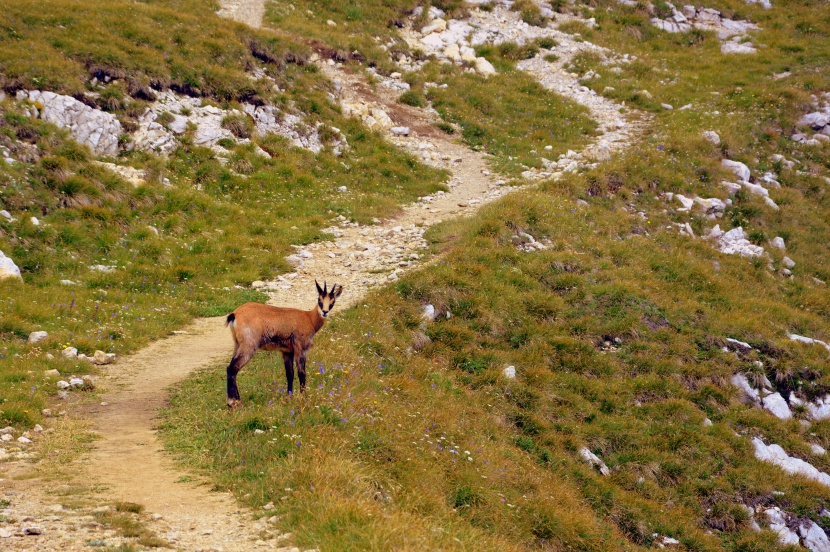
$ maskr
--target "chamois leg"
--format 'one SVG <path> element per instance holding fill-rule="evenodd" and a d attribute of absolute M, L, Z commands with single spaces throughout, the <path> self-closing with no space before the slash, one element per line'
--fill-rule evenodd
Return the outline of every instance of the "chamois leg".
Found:
<path fill-rule="evenodd" d="M 305 390 L 306 382 L 306 352 L 302 351 L 299 355 L 298 362 L 298 373 L 301 393 Z"/>
<path fill-rule="evenodd" d="M 287 383 L 287 391 L 288 395 L 293 394 L 294 368 L 294 353 L 285 353 L 284 351 L 283 356 L 285 370 Z"/>
<path fill-rule="evenodd" d="M 241 402 L 236 380 L 238 372 L 249 362 L 253 355 L 244 353 L 240 354 L 237 351 L 232 358 L 226 370 L 227 376 L 227 396 L 228 394 L 227 405 L 230 408 L 234 408 Z"/>

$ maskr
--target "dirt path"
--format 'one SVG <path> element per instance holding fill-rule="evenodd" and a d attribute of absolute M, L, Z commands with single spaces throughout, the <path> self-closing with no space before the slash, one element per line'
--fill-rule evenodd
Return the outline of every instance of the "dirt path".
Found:
<path fill-rule="evenodd" d="M 216 12 L 219 16 L 237 21 L 248 25 L 254 28 L 261 27 L 265 9 L 265 0 L 220 0 L 221 9 Z"/>
<path fill-rule="evenodd" d="M 115 363 L 100 384 L 108 390 L 99 404 L 87 412 L 98 438 L 90 455 L 76 468 L 76 477 L 95 490 L 91 504 L 69 510 L 56 506 L 57 499 L 44 490 L 61 488 L 59 483 L 19 483 L 15 486 L 0 478 L 0 489 L 14 489 L 10 515 L 49 528 L 40 535 L 1 538 L 0 542 L 6 550 L 50 549 L 84 550 L 90 540 L 116 546 L 125 540 L 95 524 L 94 508 L 117 501 L 137 502 L 146 508 L 140 519 L 149 529 L 181 550 L 291 550 L 280 546 L 286 541 L 266 520 L 252 521 L 251 513 L 238 505 L 229 493 L 210 492 L 208 485 L 179 470 L 163 451 L 155 430 L 158 410 L 164 406 L 167 396 L 165 389 L 181 381 L 195 370 L 227 360 L 233 347 L 221 317 L 195 320 L 191 326 Z M 435 128 L 435 114 L 397 102 L 398 91 L 383 86 L 369 87 L 361 77 L 338 65 L 320 64 L 328 77 L 339 82 L 342 103 L 383 110 L 395 124 L 411 128 L 410 136 L 390 137 L 391 141 L 429 164 L 450 170 L 449 191 L 436 193 L 404 208 L 399 216 L 372 226 L 360 226 L 344 220 L 329 230 L 336 239 L 298 249 L 295 259 L 297 272 L 255 285 L 268 291 L 274 304 L 310 309 L 315 299 L 313 280 L 343 283 L 346 290 L 337 309 L 356 303 L 371 288 L 397 279 L 403 272 L 422 266 L 423 233 L 427 228 L 443 220 L 472 213 L 482 205 L 521 188 L 507 188 L 489 170 L 486 154 L 472 151 Z M 601 147 L 605 155 L 625 147 L 640 128 L 626 120 L 615 103 L 587 92 L 563 67 L 567 58 L 554 67 L 530 63 L 526 68 L 545 85 L 588 106 L 604 133 L 583 150 L 590 153 Z M 259 27 L 265 7 L 261 0 L 224 1 L 220 15 Z"/>

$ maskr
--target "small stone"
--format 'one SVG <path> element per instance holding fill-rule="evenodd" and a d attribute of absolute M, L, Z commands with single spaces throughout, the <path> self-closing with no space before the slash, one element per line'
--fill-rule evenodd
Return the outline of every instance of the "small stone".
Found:
<path fill-rule="evenodd" d="M 475 63 L 475 68 L 476 72 L 485 76 L 495 75 L 496 71 L 494 67 L 487 59 L 482 57 L 477 57 Z"/>
<path fill-rule="evenodd" d="M 27 341 L 30 344 L 34 344 L 42 342 L 46 340 L 49 336 L 48 332 L 44 331 L 36 331 L 29 334 Z"/>
<path fill-rule="evenodd" d="M 674 109 L 672 105 L 670 104 L 665 103 L 661 104 L 661 107 L 666 110 L 672 110 Z"/>
<path fill-rule="evenodd" d="M 782 259 L 782 262 L 786 268 L 791 269 L 797 264 L 793 261 L 793 260 L 786 256 Z"/>
<path fill-rule="evenodd" d="M 771 240 L 770 245 L 779 249 L 784 250 L 786 249 L 784 240 L 780 237 L 776 237 Z"/>
<path fill-rule="evenodd" d="M 409 127 L 403 126 L 395 126 L 390 128 L 390 132 L 394 135 L 399 136 L 409 136 L 411 131 Z"/>
<path fill-rule="evenodd" d="M 338 189 L 339 192 L 344 193 L 348 192 L 348 188 L 344 185 L 345 186 L 340 186 Z"/>
<path fill-rule="evenodd" d="M 107 365 L 113 363 L 117 356 L 113 353 L 106 353 L 100 350 L 96 350 L 92 359 L 92 362 L 97 365 Z"/>
<path fill-rule="evenodd" d="M 437 315 L 434 307 L 431 303 L 424 306 L 422 313 L 422 318 L 423 318 L 429 321 L 434 321 Z"/>
<path fill-rule="evenodd" d="M 75 388 L 81 388 L 84 386 L 84 382 L 82 378 L 72 377 L 74 378 L 70 378 L 69 383 L 70 387 Z"/>
<path fill-rule="evenodd" d="M 516 377 L 516 371 L 515 366 L 511 365 L 506 367 L 505 367 L 502 372 L 505 377 L 509 379 L 515 379 Z"/>
<path fill-rule="evenodd" d="M 719 135 L 713 131 L 704 131 L 702 134 L 703 138 L 715 145 L 719 145 L 721 142 Z"/>
<path fill-rule="evenodd" d="M 77 348 L 73 347 L 68 347 L 64 349 L 63 349 L 61 353 L 64 358 L 69 359 L 76 359 L 78 356 L 78 352 Z"/>
<path fill-rule="evenodd" d="M 24 436 L 20 436 L 16 441 L 22 444 L 29 444 L 32 442 L 29 438 Z"/>
<path fill-rule="evenodd" d="M 265 282 L 264 282 L 260 280 L 256 280 L 251 283 L 251 287 L 255 289 L 257 289 L 265 287 Z"/>
<path fill-rule="evenodd" d="M 7 426 L 7 427 L 0 429 L 0 435 L 8 435 L 13 433 L 14 432 L 14 428 L 10 426 Z"/>
<path fill-rule="evenodd" d="M 265 510 L 271 510 L 275 507 L 274 506 L 273 502 L 270 502 L 263 506 L 264 511 Z"/>
<path fill-rule="evenodd" d="M 580 456 L 587 462 L 599 470 L 602 475 L 607 476 L 611 474 L 610 470 L 604 462 L 598 457 L 591 452 L 587 447 L 583 447 L 579 452 Z"/>
<path fill-rule="evenodd" d="M 326 21 L 326 25 L 334 27 L 337 26 L 337 23 L 330 19 Z"/>
<path fill-rule="evenodd" d="M 60 372 L 55 369 L 51 369 L 49 370 L 44 371 L 44 376 L 47 377 L 60 377 Z"/>
<path fill-rule="evenodd" d="M 722 166 L 732 171 L 740 180 L 745 182 L 750 180 L 750 171 L 748 167 L 743 163 L 726 159 L 723 159 L 721 162 Z"/>
<path fill-rule="evenodd" d="M 68 389 L 71 387 L 70 383 L 64 380 L 61 380 L 56 383 L 56 385 L 59 389 L 64 390 Z"/>

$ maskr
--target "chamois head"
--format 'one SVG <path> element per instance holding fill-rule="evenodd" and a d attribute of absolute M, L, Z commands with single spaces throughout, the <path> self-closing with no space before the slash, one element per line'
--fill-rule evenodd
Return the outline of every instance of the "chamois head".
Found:
<path fill-rule="evenodd" d="M 340 296 L 343 290 L 342 285 L 334 284 L 330 291 L 327 290 L 327 285 L 325 281 L 323 288 L 320 287 L 316 280 L 315 281 L 316 286 L 318 293 L 318 308 L 323 318 L 327 318 L 329 311 L 333 308 L 336 298 Z"/>

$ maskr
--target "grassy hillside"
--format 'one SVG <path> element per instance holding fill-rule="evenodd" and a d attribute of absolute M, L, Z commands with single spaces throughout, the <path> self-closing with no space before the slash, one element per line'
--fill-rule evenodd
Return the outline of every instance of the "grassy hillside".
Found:
<path fill-rule="evenodd" d="M 750 437 L 759 436 L 827 472 L 830 462 L 809 445 L 830 446 L 827 422 L 780 421 L 763 410 L 743 404 L 729 380 L 737 371 L 771 379 L 781 389 L 798 389 L 807 397 L 823 396 L 830 387 L 827 350 L 790 341 L 787 332 L 828 339 L 828 233 L 825 177 L 830 176 L 829 146 L 805 147 L 789 140 L 799 116 L 811 110 L 810 95 L 828 90 L 828 13 L 821 3 L 793 2 L 767 10 L 737 2 L 711 2 L 731 17 L 752 19 L 764 29 L 751 36 L 760 53 L 746 57 L 723 56 L 715 34 L 670 35 L 652 28 L 647 11 L 607 2 L 576 4 L 585 16 L 596 17 L 597 28 L 568 23 L 568 31 L 638 58 L 616 76 L 590 55 L 576 60 L 574 72 L 596 71 L 601 77 L 584 82 L 594 90 L 654 114 L 651 131 L 624 154 L 590 172 L 509 197 L 471 219 L 448 223 L 429 233 L 440 260 L 341 314 L 325 328 L 313 353 L 312 387 L 305 397 L 286 398 L 279 359 L 261 353 L 242 373 L 245 408 L 230 415 L 222 411 L 222 367 L 204 371 L 175 392 L 164 430 L 169 446 L 254 507 L 268 503 L 300 542 L 326 550 L 463 549 L 633 550 L 658 547 L 667 535 L 687 550 L 784 550 L 771 530 L 754 531 L 745 506 L 776 506 L 830 528 L 820 513 L 830 502 L 830 490 L 755 459 Z M 783 186 L 769 192 L 781 209 L 774 212 L 756 196 L 740 192 L 719 221 L 676 210 L 682 205 L 659 198 L 665 192 L 728 198 L 720 181 L 734 179 L 719 163 L 724 158 L 744 161 L 756 176 L 774 170 Z M 675 224 L 688 222 L 698 236 L 718 222 L 724 229 L 742 225 L 755 243 L 765 245 L 777 269 L 784 254 L 766 245 L 776 235 L 786 239 L 786 254 L 797 261 L 792 279 L 768 270 L 766 262 L 719 254 L 708 241 L 679 235 Z M 516 249 L 514 236 L 521 231 L 551 242 L 547 250 L 527 254 Z M 583 446 L 602 458 L 612 471 L 606 478 L 579 457 Z M 432 303 L 440 316 L 433 322 L 423 322 L 421 308 Z M 720 133 L 719 147 L 700 136 L 705 129 Z M 773 159 L 775 153 L 798 162 L 792 171 Z M 736 350 L 726 338 L 749 342 L 752 351 Z M 501 375 L 508 364 L 517 367 L 515 381 Z"/>
<path fill-rule="evenodd" d="M 830 90 L 830 8 L 820 0 L 775 1 L 770 11 L 738 0 L 707 1 L 729 17 L 750 19 L 762 28 L 750 35 L 759 52 L 748 56 L 723 56 L 715 33 L 667 34 L 653 27 L 646 7 L 595 0 L 551 5 L 595 20 L 596 26 L 567 22 L 560 29 L 636 58 L 615 74 L 595 56 L 582 55 L 570 70 L 599 74 L 584 86 L 652 115 L 649 130 L 623 153 L 595 168 L 509 196 L 468 219 L 447 222 L 427 233 L 436 261 L 375 292 L 324 327 L 310 356 L 310 389 L 288 399 L 279 358 L 261 352 L 240 374 L 244 407 L 231 413 L 224 408 L 224 364 L 200 372 L 175 389 L 161 429 L 170 451 L 294 534 L 298 544 L 326 550 L 645 550 L 676 538 L 678 550 L 785 551 L 760 513 L 756 532 L 746 507 L 778 507 L 829 530 L 830 489 L 755 459 L 750 437 L 760 437 L 828 472 L 830 460 L 810 446 L 830 447 L 830 421 L 809 422 L 802 407 L 787 421 L 742 402 L 729 380 L 738 371 L 813 400 L 830 392 L 830 367 L 824 347 L 791 342 L 788 332 L 830 341 L 830 215 L 830 145 L 801 146 L 789 138 L 816 95 Z M 362 222 L 389 215 L 402 203 L 438 189 L 445 174 L 425 167 L 339 113 L 327 95 L 330 87 L 304 59 L 310 47 L 390 72 L 401 44 L 394 28 L 416 3 L 269 3 L 267 19 L 281 32 L 252 31 L 212 16 L 215 4 L 193 1 L 176 3 L 51 2 L 51 16 L 23 2 L 1 14 L 0 71 L 6 91 L 33 86 L 79 95 L 95 76 L 116 78 L 107 109 L 129 121 L 154 89 L 169 86 L 229 108 L 255 96 L 270 102 L 295 102 L 311 118 L 342 129 L 352 148 L 342 157 L 287 148 L 281 141 L 258 140 L 273 158 L 254 156 L 252 145 L 235 145 L 228 165 L 187 141 L 168 159 L 131 151 L 117 161 L 148 170 L 151 183 L 135 189 L 92 162 L 93 156 L 52 126 L 27 118 L 10 99 L 1 104 L 0 142 L 31 153 L 29 161 L 0 168 L 0 205 L 18 220 L 0 223 L 0 249 L 19 262 L 25 282 L 0 281 L 0 422 L 29 428 L 52 398 L 52 381 L 39 375 L 49 368 L 76 373 L 93 368 L 43 355 L 71 343 L 87 353 L 99 348 L 125 353 L 199 315 L 220 315 L 244 300 L 261 298 L 244 285 L 288 270 L 283 260 L 291 245 L 317 240 L 337 214 Z M 416 102 L 429 100 L 461 140 L 494 154 L 493 165 L 511 177 L 535 163 L 538 147 L 553 140 L 555 153 L 582 146 L 595 129 L 582 110 L 546 92 L 497 53 L 485 51 L 502 73 L 487 80 L 437 62 L 407 76 Z M 742 190 L 716 221 L 664 198 L 666 193 L 726 199 L 724 158 L 745 162 L 756 177 L 773 170 L 782 186 L 769 190 L 778 210 Z M 741 226 L 771 257 L 754 260 L 718 253 L 708 241 L 679 234 L 677 226 L 687 222 L 698 237 L 717 223 L 724 229 Z M 264 67 L 285 92 L 252 89 L 245 72 Z M 549 244 L 544 251 L 520 252 L 521 231 Z M 53 334 L 43 347 L 28 347 L 23 339 L 36 328 Z M 585 447 L 611 468 L 606 477 L 580 458 Z M 791 279 L 780 271 L 785 253 L 796 262 Z M 428 303 L 439 313 L 431 323 L 420 316 Z M 88 270 L 95 263 L 119 267 L 108 274 Z M 773 237 L 785 238 L 786 253 L 767 245 Z M 720 134 L 720 146 L 701 137 L 709 129 Z M 460 18 L 467 7 L 440 5 Z M 447 82 L 447 89 L 423 88 L 425 82 Z M 507 365 L 516 367 L 515 380 L 502 375 Z M 753 349 L 736 348 L 728 338 L 749 343 Z M 357 193 L 334 193 L 343 184 Z M 80 34 L 62 35 L 71 24 Z"/>
<path fill-rule="evenodd" d="M 142 112 L 157 89 L 199 87 L 183 90 L 225 107 L 238 107 L 236 100 L 257 101 L 246 92 L 253 81 L 245 73 L 261 66 L 279 83 L 281 91 L 259 99 L 280 104 L 294 102 L 309 118 L 341 129 L 351 147 L 340 157 L 327 149 L 317 155 L 294 147 L 274 135 L 256 139 L 250 144 L 226 144 L 230 151 L 226 162 L 208 148 L 194 146 L 190 130 L 181 137 L 181 146 L 168 157 L 136 151 L 124 152 L 114 161 L 143 170 L 148 183 L 136 188 L 97 163 L 93 153 L 71 140 L 66 132 L 25 114 L 23 106 L 9 99 L 0 103 L 0 142 L 18 162 L 0 165 L 0 208 L 10 212 L 14 221 L 0 220 L 0 249 L 19 265 L 24 281 L 0 280 L 0 423 L 32 427 L 53 391 L 54 381 L 41 375 L 48 368 L 79 375 L 95 368 L 60 358 L 58 351 L 69 344 L 89 355 L 97 349 L 123 354 L 186 323 L 192 316 L 224 314 L 245 300 L 266 300 L 264 295 L 244 288 L 254 280 L 271 278 L 290 269 L 284 260 L 294 245 L 318 240 L 337 215 L 363 223 L 393 214 L 401 204 L 443 188 L 444 173 L 425 166 L 390 145 L 356 121 L 343 118 L 329 98 L 330 84 L 319 77 L 314 67 L 297 62 L 305 48 L 215 17 L 213 3 L 192 2 L 181 5 L 89 2 L 54 2 L 48 16 L 40 9 L 20 2 L 3 11 L 3 29 L 16 39 L 0 41 L 0 79 L 8 92 L 31 87 L 78 95 L 87 88 L 100 94 L 95 99 L 127 124 Z M 30 331 L 48 330 L 50 340 L 34 348 L 24 343 Z M 55 37 L 69 24 L 77 24 L 69 41 Z M 263 60 L 258 48 L 267 46 L 276 57 Z M 269 159 L 256 154 L 254 144 L 272 153 Z M 210 77 L 212 71 L 228 78 L 224 85 Z M 108 85 L 92 83 L 105 75 L 114 80 Z M 134 82 L 150 82 L 151 89 L 135 89 Z M 115 268 L 111 273 L 89 268 L 97 265 Z M 202 71 L 201 76 L 187 75 L 185 71 Z M 48 74 L 52 80 L 32 80 Z"/>

